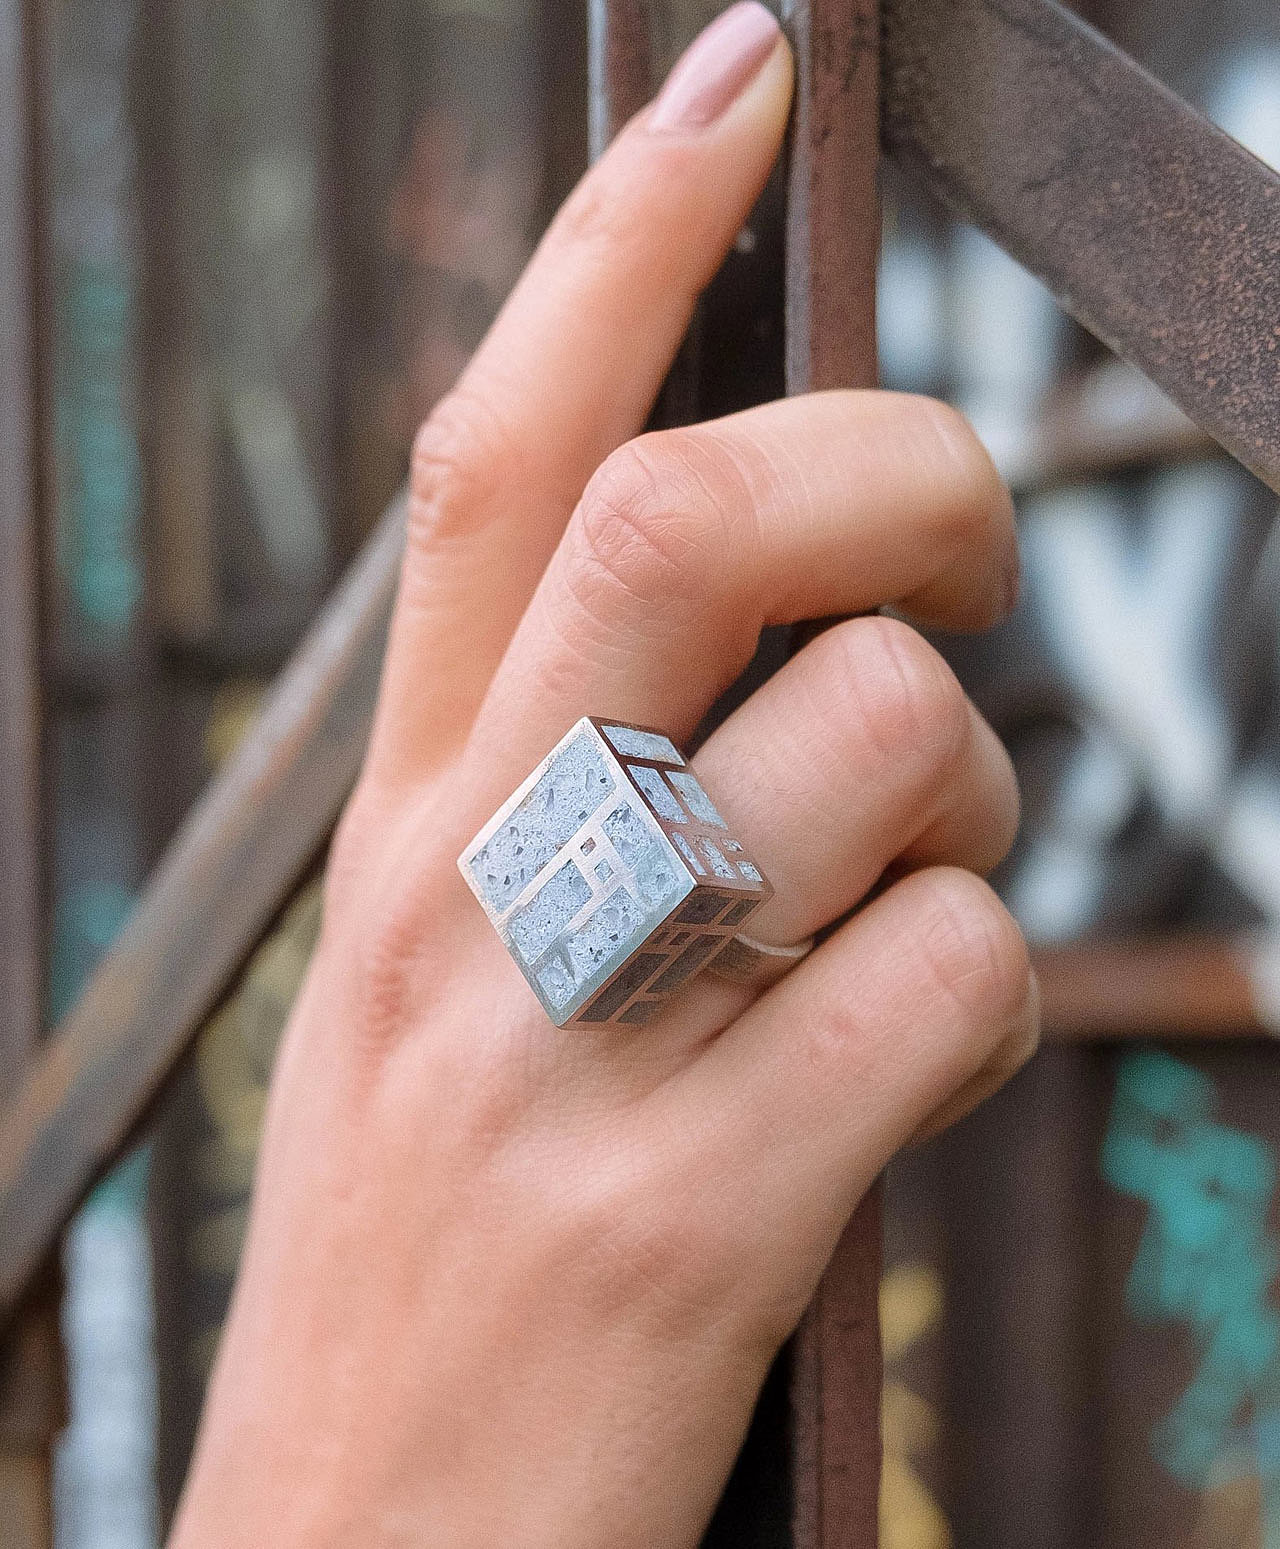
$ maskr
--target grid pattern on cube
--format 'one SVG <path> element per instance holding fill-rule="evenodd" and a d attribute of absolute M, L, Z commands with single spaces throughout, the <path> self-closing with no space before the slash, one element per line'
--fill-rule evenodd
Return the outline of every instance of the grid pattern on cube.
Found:
<path fill-rule="evenodd" d="M 651 766 L 639 765 L 628 765 L 628 772 L 658 816 L 672 822 L 683 823 L 687 814 L 672 789 L 663 778 L 661 772 Z"/>
<path fill-rule="evenodd" d="M 558 1009 L 567 1005 L 573 997 L 576 987 L 576 980 L 572 969 L 563 958 L 556 956 L 550 958 L 538 968 L 537 981 L 551 1004 Z"/>
<path fill-rule="evenodd" d="M 574 917 L 589 901 L 592 895 L 591 887 L 576 864 L 571 861 L 554 873 L 529 902 L 512 917 L 509 926 L 511 938 L 524 961 L 531 965 L 558 936 L 567 931 Z"/>
<path fill-rule="evenodd" d="M 656 732 L 582 722 L 553 754 L 523 796 L 486 828 L 482 843 L 462 861 L 463 870 L 550 1013 L 559 1023 L 619 1021 L 639 1026 L 707 961 L 771 891 L 711 801 L 669 740 Z"/>
<path fill-rule="evenodd" d="M 710 864 L 714 874 L 721 879 L 731 879 L 737 876 L 737 870 L 727 859 L 718 846 L 710 840 L 702 839 L 699 844 L 699 848 Z"/>
<path fill-rule="evenodd" d="M 657 732 L 626 726 L 604 725 L 603 733 L 615 751 L 626 758 L 645 758 L 679 767 L 684 764 L 684 759 L 669 738 Z"/>
<path fill-rule="evenodd" d="M 646 983 L 639 983 L 633 968 L 624 977 L 632 999 L 620 999 L 616 981 L 585 1005 L 574 1019 L 590 1023 L 608 1019 L 641 1025 L 656 1013 L 663 1001 L 704 966 L 768 894 L 762 874 L 747 857 L 740 842 L 728 834 L 724 819 L 694 774 L 661 757 L 654 746 L 619 740 L 614 746 L 629 756 L 646 757 L 663 768 L 627 762 L 626 772 L 684 862 L 696 886 L 674 917 L 684 928 L 659 929 L 646 941 L 645 954 L 662 950 L 662 966 Z"/>
<path fill-rule="evenodd" d="M 701 878 L 710 873 L 724 882 L 741 880 L 758 887 L 764 884 L 763 874 L 746 855 L 742 844 L 727 833 L 725 821 L 696 777 L 690 771 L 671 769 L 660 771 L 646 766 L 628 765 L 626 770 L 663 826 L 667 838 L 677 849 L 695 877 Z M 689 832 L 690 823 L 695 827 L 713 827 L 718 830 L 714 838 Z M 673 794 L 677 788 L 684 799 L 684 806 Z"/>
<path fill-rule="evenodd" d="M 691 772 L 674 770 L 667 773 L 667 777 L 682 797 L 695 818 L 701 822 L 725 829 L 727 825 L 700 783 Z"/>
<path fill-rule="evenodd" d="M 662 836 L 629 798 L 612 803 L 595 831 L 576 844 L 577 854 L 586 857 L 595 888 L 575 860 L 553 873 L 511 919 L 511 938 L 549 1003 L 558 1010 L 602 984 L 646 942 L 689 888 Z M 516 933 L 526 914 L 539 922 L 536 937 L 528 930 Z M 526 940 L 537 949 L 526 953 Z"/>
<path fill-rule="evenodd" d="M 647 903 L 656 907 L 674 898 L 679 886 L 675 865 L 665 845 L 651 831 L 645 821 L 630 804 L 623 804 L 604 819 L 603 830 L 625 866 L 633 872 L 638 888 Z"/>
<path fill-rule="evenodd" d="M 665 1001 L 711 961 L 733 934 L 727 922 L 742 909 L 755 909 L 760 899 L 733 900 L 732 895 L 714 894 L 700 908 L 704 922 L 693 928 L 669 928 L 658 931 L 647 941 L 643 955 L 646 970 L 642 973 L 630 962 L 621 975 L 585 1005 L 573 1020 L 590 1024 L 614 1020 L 633 1025 L 646 1023 Z"/>
<path fill-rule="evenodd" d="M 616 789 L 615 775 L 598 740 L 589 729 L 584 729 L 556 753 L 536 784 L 471 859 L 470 868 L 481 893 L 495 912 L 505 911 Z"/>
<path fill-rule="evenodd" d="M 685 859 L 696 876 L 706 876 L 706 870 L 693 847 L 683 834 L 673 833 L 670 837 Z"/>
<path fill-rule="evenodd" d="M 567 952 L 579 982 L 583 982 L 597 975 L 604 966 L 617 957 L 621 949 L 638 936 L 646 922 L 645 912 L 637 901 L 623 886 L 609 894 L 568 939 Z"/>

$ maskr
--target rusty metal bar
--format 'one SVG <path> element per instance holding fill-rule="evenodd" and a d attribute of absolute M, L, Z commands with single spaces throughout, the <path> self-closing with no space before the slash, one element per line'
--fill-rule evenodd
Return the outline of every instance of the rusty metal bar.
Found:
<path fill-rule="evenodd" d="M 25 120 L 27 51 L 22 33 L 22 7 L 14 0 L 0 0 L 0 322 L 6 339 L 0 363 L 0 867 L 6 883 L 0 891 L 0 1089 L 26 1059 L 40 1027 L 42 888 L 40 857 L 40 706 L 36 589 L 39 566 L 36 511 L 36 456 L 32 238 L 28 125 Z"/>
<path fill-rule="evenodd" d="M 159 1087 L 324 845 L 360 767 L 372 715 L 403 534 L 403 505 L 398 500 L 280 679 L 259 724 L 190 816 L 117 943 L 95 973 L 81 1000 L 41 1055 L 0 1120 L 0 1313 L 9 1311 L 77 1201 L 125 1142 Z"/>
<path fill-rule="evenodd" d="M 1274 1037 L 1280 1032 L 1280 942 L 1264 935 L 1229 935 L 1187 931 L 1039 947 L 1032 953 L 1042 992 L 1046 1039 L 1059 1042 L 1104 1041 L 1151 1038 L 1208 1041 Z"/>
<path fill-rule="evenodd" d="M 884 0 L 883 140 L 887 151 L 965 218 L 973 221 L 1048 285 L 1064 308 L 1107 345 L 1148 374 L 1184 411 L 1275 490 L 1280 482 L 1280 177 L 1224 135 L 1056 0 Z"/>
<path fill-rule="evenodd" d="M 814 0 L 796 8 L 789 20 L 798 60 L 798 94 L 787 202 L 786 338 L 788 391 L 875 383 L 876 373 L 874 295 L 879 246 L 876 0 Z M 878 1314 L 880 1203 L 878 1187 L 861 1207 L 839 1248 L 794 1346 L 792 1483 L 793 1533 L 796 1549 L 864 1549 L 877 1543 L 880 1369 Z M 643 0 L 608 0 L 594 16 L 591 122 L 596 136 L 615 131 L 648 97 L 653 56 L 652 17 Z M 849 72 L 842 52 L 851 38 L 860 42 L 858 67 Z M 684 359 L 677 374 L 696 376 L 696 364 Z M 696 402 L 696 385 L 681 396 Z M 603 149 L 603 139 L 593 137 L 593 151 Z"/>
<path fill-rule="evenodd" d="M 876 384 L 875 297 L 880 228 L 877 176 L 879 161 L 879 0 L 797 0 L 787 17 L 797 63 L 797 93 L 791 141 L 787 215 L 786 334 L 787 391 L 795 393 L 839 387 L 870 387 Z M 878 1300 L 881 1265 L 881 1189 L 877 1183 L 858 1207 L 793 1343 L 793 1534 L 795 1549 L 865 1549 L 878 1543 L 881 1365 Z"/>
<path fill-rule="evenodd" d="M 588 147 L 591 161 L 597 159 L 627 120 L 646 103 L 651 93 L 654 73 L 652 0 L 589 0 L 588 97 Z"/>
<path fill-rule="evenodd" d="M 37 359 L 38 322 L 48 316 L 37 297 L 39 219 L 35 81 L 38 61 L 33 13 L 18 0 L 0 0 L 0 328 L 5 342 L 0 357 L 0 876 L 0 1099 L 15 1091 L 43 1030 L 45 900 L 41 710 L 41 652 L 40 433 L 43 372 Z M 52 1441 L 63 1420 L 63 1388 L 55 1277 L 45 1273 L 40 1288 L 0 1347 L 0 1535 L 12 1549 L 47 1549 L 52 1542 Z M 46 1261 L 56 1237 L 47 1231 L 28 1269 L 33 1276 Z"/>

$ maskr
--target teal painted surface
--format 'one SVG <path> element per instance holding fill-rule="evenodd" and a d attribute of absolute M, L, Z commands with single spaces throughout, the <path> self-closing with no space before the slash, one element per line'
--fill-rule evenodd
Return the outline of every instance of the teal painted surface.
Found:
<path fill-rule="evenodd" d="M 50 1010 L 55 1023 L 61 1020 L 71 1008 L 98 960 L 111 945 L 133 908 L 133 895 L 122 885 L 113 881 L 88 880 L 69 886 L 56 902 L 50 975 Z"/>
<path fill-rule="evenodd" d="M 139 534 L 142 500 L 141 465 L 130 392 L 133 368 L 134 282 L 127 264 L 76 257 L 63 276 L 59 300 L 59 364 L 56 393 L 56 419 L 59 454 L 59 563 L 84 630 L 108 648 L 124 643 L 133 625 L 143 588 Z"/>
<path fill-rule="evenodd" d="M 1102 1174 L 1115 1189 L 1149 1205 L 1149 1213 L 1126 1287 L 1126 1308 L 1141 1322 L 1182 1324 L 1191 1331 L 1199 1355 L 1196 1373 L 1171 1412 L 1154 1427 L 1150 1443 L 1156 1460 L 1189 1489 L 1202 1490 L 1257 1473 L 1262 1485 L 1264 1549 L 1280 1549 L 1280 1316 L 1274 1304 L 1280 1256 L 1266 1226 L 1278 1176 L 1274 1152 L 1260 1137 L 1217 1123 L 1218 1096 L 1211 1078 L 1168 1055 L 1154 1051 L 1131 1054 L 1120 1065 L 1111 1119 L 1102 1154 Z"/>

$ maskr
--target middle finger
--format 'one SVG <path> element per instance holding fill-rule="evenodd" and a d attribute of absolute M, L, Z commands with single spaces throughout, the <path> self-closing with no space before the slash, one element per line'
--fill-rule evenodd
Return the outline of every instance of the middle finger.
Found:
<path fill-rule="evenodd" d="M 493 681 L 473 734 L 472 750 L 498 794 L 584 713 L 662 727 L 678 741 L 690 735 L 712 702 L 745 669 L 763 626 L 896 604 L 923 620 L 951 628 L 984 627 L 1004 615 L 1016 589 L 1016 552 L 1010 500 L 982 446 L 961 416 L 930 400 L 884 393 L 834 392 L 774 403 L 714 423 L 642 437 L 611 457 L 591 482 Z"/>

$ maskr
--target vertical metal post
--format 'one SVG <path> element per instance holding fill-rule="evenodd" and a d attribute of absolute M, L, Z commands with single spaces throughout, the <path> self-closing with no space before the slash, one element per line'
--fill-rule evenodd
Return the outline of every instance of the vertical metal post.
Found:
<path fill-rule="evenodd" d="M 878 163 L 879 157 L 878 0 L 800 0 L 787 15 L 799 69 L 787 200 L 786 375 L 789 393 L 844 386 L 876 385 L 875 278 L 879 248 Z M 878 1309 L 880 1266 L 880 1186 L 865 1199 L 842 1241 L 795 1343 L 793 1375 L 792 1527 L 795 1549 L 867 1549 L 877 1543 L 880 1447 L 879 1414 L 881 1378 Z M 649 95 L 653 63 L 652 18 L 647 0 L 592 0 L 591 121 L 593 155 Z"/>
<path fill-rule="evenodd" d="M 39 664 L 36 595 L 39 568 L 36 520 L 36 452 L 32 310 L 30 126 L 27 121 L 27 51 L 20 0 L 0 0 L 0 323 L 6 340 L 0 356 L 0 864 L 6 884 L 0 891 L 0 1086 L 7 1087 L 29 1054 L 39 1026 L 41 990 L 41 884 L 38 839 L 40 804 Z"/>
<path fill-rule="evenodd" d="M 0 330 L 5 342 L 0 354 L 0 877 L 0 1099 L 17 1086 L 42 1030 L 44 897 L 41 839 L 42 784 L 40 697 L 37 376 L 35 349 L 34 55 L 30 11 L 18 0 L 0 0 Z M 46 1549 L 51 1540 L 50 1459 L 52 1437 L 62 1415 L 55 1298 L 42 1288 L 0 1346 L 0 1532 L 7 1549 Z"/>
<path fill-rule="evenodd" d="M 591 161 L 598 158 L 626 121 L 647 102 L 652 88 L 654 65 L 653 53 L 652 0 L 589 0 L 588 89 L 588 148 Z"/>
<path fill-rule="evenodd" d="M 797 60 L 797 95 L 792 137 L 787 210 L 787 387 L 789 394 L 840 387 L 872 387 L 876 384 L 875 289 L 879 236 L 877 177 L 879 154 L 879 0 L 797 0 L 787 16 Z M 864 1200 L 843 1238 L 795 1341 L 793 1362 L 793 1532 L 795 1549 L 870 1549 L 878 1538 L 881 1364 L 878 1313 L 881 1246 L 880 1186 Z"/>

